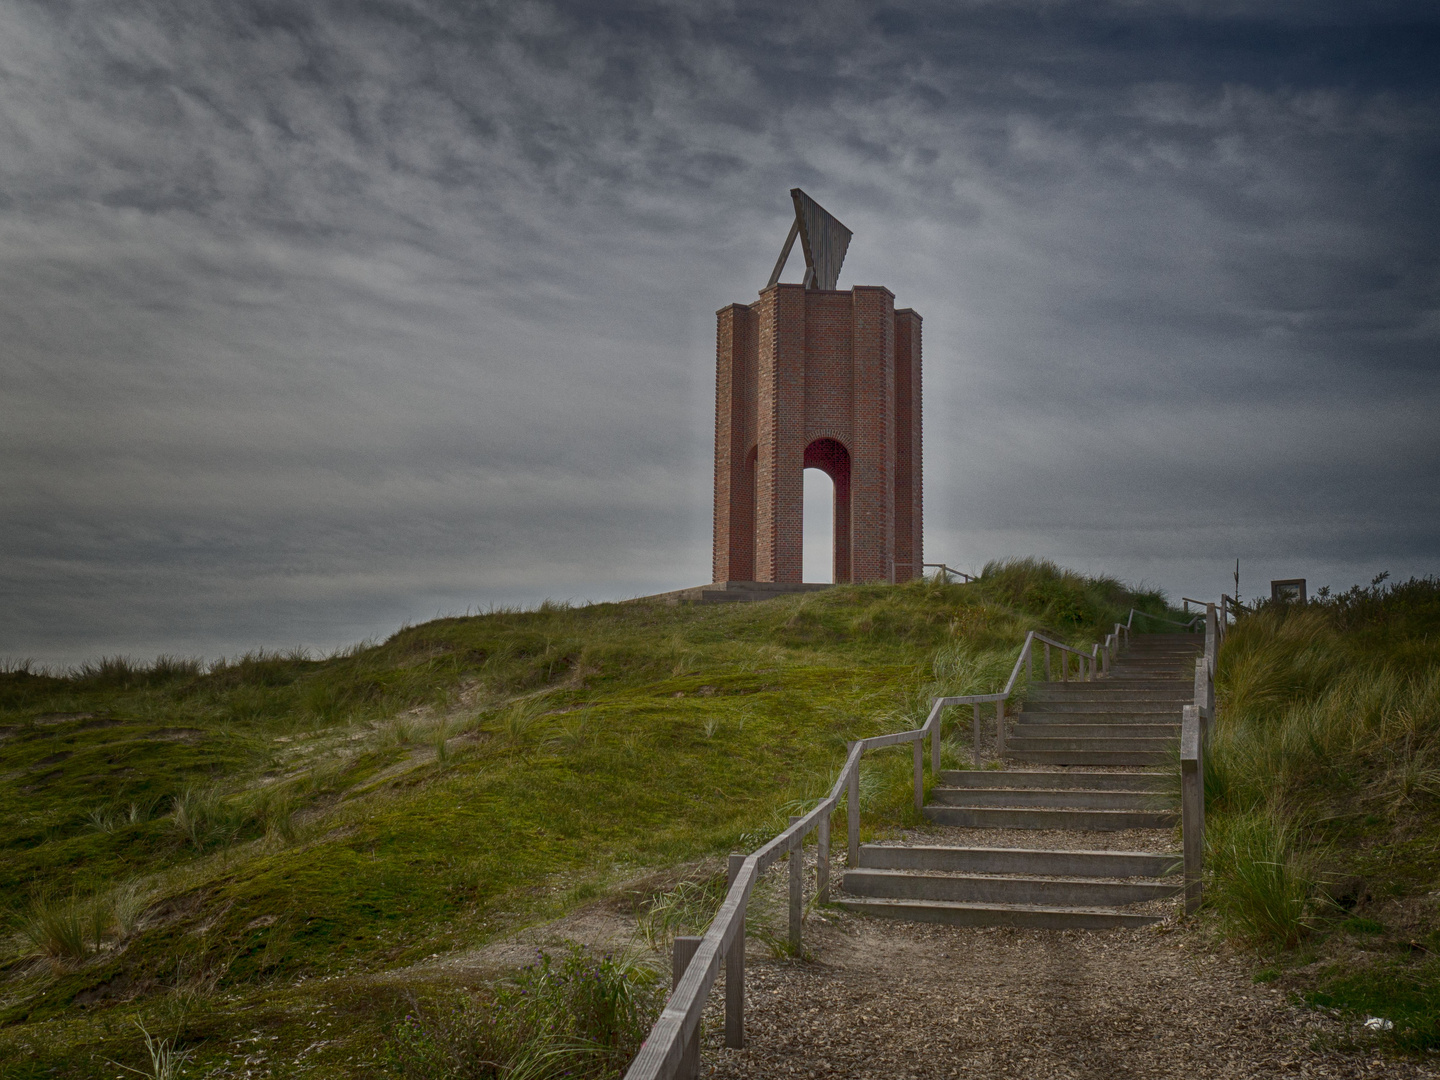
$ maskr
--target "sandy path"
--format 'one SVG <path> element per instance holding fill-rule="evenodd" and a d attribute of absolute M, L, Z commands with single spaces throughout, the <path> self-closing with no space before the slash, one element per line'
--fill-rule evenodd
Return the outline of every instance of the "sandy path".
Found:
<path fill-rule="evenodd" d="M 1350 1032 L 1337 1021 L 1288 1005 L 1282 992 L 1251 983 L 1247 963 L 1198 948 L 1191 934 L 1155 928 L 1088 933 L 939 927 L 885 922 L 839 915 L 823 926 L 807 921 L 806 940 L 816 959 L 802 963 L 761 959 L 753 945 L 748 967 L 747 1049 L 723 1049 L 723 992 L 717 987 L 707 1016 L 701 1075 L 722 1078 L 809 1077 L 939 1078 L 943 1077 L 1116 1078 L 1381 1077 L 1440 1077 L 1435 1069 L 1409 1061 L 1383 1061 L 1377 1053 L 1320 1049 Z"/>

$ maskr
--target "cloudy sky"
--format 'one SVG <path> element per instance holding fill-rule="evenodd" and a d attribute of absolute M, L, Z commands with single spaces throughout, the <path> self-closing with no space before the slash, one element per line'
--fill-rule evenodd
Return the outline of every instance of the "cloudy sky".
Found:
<path fill-rule="evenodd" d="M 287 2 L 0 2 L 0 657 L 66 664 L 105 654 L 221 656 L 259 647 L 328 649 L 438 614 L 553 598 L 606 600 L 695 584 L 709 579 L 715 309 L 755 298 L 788 231 L 791 186 L 802 186 L 855 231 L 840 284 L 883 284 L 925 317 L 926 557 L 964 567 L 1027 553 L 1200 597 L 1227 589 L 1237 556 L 1247 595 L 1283 575 L 1344 587 L 1377 574 L 1440 573 L 1440 13 L 1432 3 L 988 1 L 903 4 Z"/>

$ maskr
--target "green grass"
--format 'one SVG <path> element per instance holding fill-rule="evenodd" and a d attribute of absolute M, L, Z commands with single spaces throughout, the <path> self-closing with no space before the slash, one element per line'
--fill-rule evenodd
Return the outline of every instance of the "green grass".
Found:
<path fill-rule="evenodd" d="M 1390 1045 L 1416 1051 L 1440 1047 L 1434 1004 L 1440 997 L 1434 954 L 1440 950 L 1440 918 L 1432 899 L 1440 885 L 1440 581 L 1425 578 L 1386 587 L 1382 577 L 1369 586 L 1307 604 L 1264 605 L 1241 618 L 1224 643 L 1217 675 L 1219 717 L 1207 751 L 1206 776 L 1211 899 L 1227 932 L 1270 954 L 1305 946 L 1280 967 L 1306 968 L 1292 977 L 1297 991 L 1316 1003 L 1393 1021 Z"/>
<path fill-rule="evenodd" d="M 545 952 L 513 977 L 484 993 L 431 993 L 424 1002 L 417 995 L 387 1042 L 384 1059 L 390 1073 L 413 1080 L 488 1080 L 493 1079 L 542 1080 L 564 1077 L 611 1077 L 620 1075 L 645 1038 L 663 1003 L 664 985 L 660 968 L 627 957 L 591 956 L 573 945 L 559 960 Z"/>
<path fill-rule="evenodd" d="M 1163 614 L 1163 598 L 1027 561 L 991 566 L 976 584 L 849 587 L 751 605 L 692 607 L 604 604 L 435 620 L 323 661 L 296 654 L 258 654 L 209 665 L 167 657 L 147 666 L 115 657 L 66 674 L 13 665 L 0 678 L 0 895 L 8 905 L 9 950 L 0 954 L 0 1076 L 93 1076 L 106 1060 L 148 1069 L 157 1039 L 195 1075 L 236 1076 L 237 1062 L 260 1052 L 280 1072 L 339 1077 L 402 1067 L 386 1057 L 414 995 L 463 993 L 483 1005 L 495 987 L 441 985 L 408 969 L 432 955 L 476 948 L 588 903 L 626 906 L 631 882 L 759 845 L 827 791 L 850 740 L 919 723 L 933 694 L 992 690 L 1002 683 L 1025 632 L 1034 627 L 1085 644 L 1136 605 Z M 861 787 L 865 835 L 919 823 L 911 804 L 909 754 L 885 751 L 867 759 Z M 712 897 L 649 903 L 656 942 L 698 926 Z M 947 761 L 965 755 L 968 724 L 952 724 Z"/>

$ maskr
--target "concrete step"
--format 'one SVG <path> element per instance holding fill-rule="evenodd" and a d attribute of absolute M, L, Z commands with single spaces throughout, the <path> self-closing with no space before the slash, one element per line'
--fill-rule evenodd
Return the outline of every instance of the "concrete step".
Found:
<path fill-rule="evenodd" d="M 1089 723 L 1068 721 L 1064 722 L 1021 722 L 1011 729 L 1013 738 L 1167 738 L 1178 739 L 1180 734 L 1180 724 L 1128 722 L 1110 723 L 1095 722 Z"/>
<path fill-rule="evenodd" d="M 1017 751 L 1007 749 L 1006 757 L 1020 763 L 1073 766 L 1153 767 L 1175 765 L 1175 755 L 1174 750 L 1162 751 L 1029 750 Z"/>
<path fill-rule="evenodd" d="M 1113 737 L 1109 738 L 1060 737 L 1038 737 L 1006 738 L 1006 751 L 1058 751 L 1081 750 L 1096 752 L 1139 751 L 1166 752 L 1178 744 L 1178 738 Z"/>
<path fill-rule="evenodd" d="M 1146 737 L 1141 730 L 1152 727 L 1166 729 L 1180 723 L 1181 715 L 1178 710 L 1175 714 L 1148 714 L 1137 716 L 1109 714 L 1090 714 L 1024 713 L 1007 719 L 1018 725 L 1040 729 L 1040 734 L 1047 730 L 1068 727 L 1074 727 L 1090 730 L 1093 735 L 1096 729 L 1103 727 L 1118 728 L 1117 737 Z M 1168 732 L 1162 731 L 1162 736 Z"/>
<path fill-rule="evenodd" d="M 1114 696 L 1099 697 L 1063 696 L 1031 697 L 1022 704 L 1018 710 L 1012 706 L 1007 708 L 1007 714 L 1014 715 L 1018 712 L 1032 712 L 1043 713 L 1066 712 L 1086 713 L 1091 712 L 1140 713 L 1161 711 L 1178 713 L 1184 706 L 1193 702 L 1193 692 L 1188 691 L 1170 698 L 1139 697 L 1129 698 Z"/>
<path fill-rule="evenodd" d="M 1182 647 L 1169 648 L 1134 648 L 1122 651 L 1118 656 L 1112 657 L 1112 664 L 1117 661 L 1123 662 L 1129 661 L 1192 659 L 1204 654 L 1203 646 Z"/>
<path fill-rule="evenodd" d="M 1048 699 L 1041 701 L 1028 701 L 1020 713 L 1011 715 L 1117 715 L 1135 716 L 1179 714 L 1188 700 L 1179 699 L 1172 701 L 1135 700 L 1131 701 L 1072 700 Z"/>
<path fill-rule="evenodd" d="M 943 770 L 940 775 L 941 786 L 956 788 L 1053 788 L 1146 791 L 1165 791 L 1170 780 L 1169 774 L 1136 772 L 1122 773 L 1111 772 L 1093 773 L 1069 771 L 965 770 Z"/>
<path fill-rule="evenodd" d="M 1180 708 L 1164 713 L 1014 713 L 1004 718 L 1018 724 L 1030 724 L 1035 727 L 1075 726 L 1080 727 L 1122 727 L 1120 734 L 1136 734 L 1135 727 L 1167 727 L 1178 723 L 1182 715 Z"/>
<path fill-rule="evenodd" d="M 1180 854 L 1101 851 L 1064 851 L 1003 848 L 867 844 L 860 847 L 858 864 L 860 868 L 1001 874 L 1095 877 L 1161 877 L 1179 873 L 1183 862 Z"/>
<path fill-rule="evenodd" d="M 1152 694 L 1167 696 L 1193 689 L 1193 670 L 1189 675 L 1190 683 L 1180 678 L 1167 678 L 1149 679 L 1136 677 L 1123 679 L 1105 678 L 1089 683 L 1069 683 L 1054 681 L 1042 681 L 1031 684 L 1028 693 L 1030 697 L 1051 695 L 1065 698 L 1115 694 L 1128 695 Z"/>
<path fill-rule="evenodd" d="M 1080 908 L 1002 904 L 973 904 L 923 900 L 857 899 L 842 898 L 837 901 L 841 907 L 859 914 L 916 921 L 968 926 L 1009 926 L 1045 929 L 1073 929 L 1096 930 L 1149 925 L 1161 921 L 1162 916 L 1138 914 L 1103 908 Z"/>
<path fill-rule="evenodd" d="M 965 903 L 991 903 L 1080 907 L 1122 906 L 1168 898 L 1180 891 L 1181 885 L 1161 882 L 1126 882 L 1103 878 L 1057 878 L 1022 876 L 986 876 L 963 874 L 929 873 L 879 869 L 859 869 L 845 872 L 842 881 L 843 891 L 854 896 L 945 901 Z"/>
<path fill-rule="evenodd" d="M 925 816 L 938 824 L 959 827 L 1001 829 L 1067 829 L 1108 831 L 1139 828 L 1169 829 L 1179 818 L 1174 811 L 991 807 L 956 807 L 927 804 L 924 808 Z"/>
<path fill-rule="evenodd" d="M 1194 665 L 1187 661 L 1182 663 L 1131 664 L 1125 663 L 1114 664 L 1104 681 L 1121 681 L 1131 678 L 1173 679 L 1178 680 L 1188 675 L 1193 679 Z M 1094 683 L 1083 683 L 1080 685 L 1094 685 Z"/>
<path fill-rule="evenodd" d="M 1144 696 L 1126 697 L 1121 694 L 1087 694 L 1083 697 L 1078 694 L 1055 694 L 1045 697 L 1031 697 L 1025 700 L 1024 711 L 1038 713 L 1103 713 L 1109 711 L 1149 713 L 1147 711 L 1174 710 L 1187 706 L 1194 698 L 1194 691 L 1186 690 L 1171 697 L 1160 697 Z"/>
<path fill-rule="evenodd" d="M 1028 693 L 1025 702 L 1025 707 L 1061 705 L 1084 705 L 1159 706 L 1183 705 L 1189 702 L 1193 696 L 1193 688 L 1189 686 L 1178 686 L 1167 692 L 1141 690 L 1137 691 L 1114 690 L 1099 686 L 1093 688 L 1088 686 L 1074 692 L 1058 692 Z"/>
<path fill-rule="evenodd" d="M 1159 810 L 1173 807 L 1175 800 L 1165 793 L 1115 790 L 1074 790 L 1029 788 L 1005 789 L 936 787 L 931 790 L 930 799 L 934 805 L 969 807 L 1049 807 L 1054 808 Z"/>
<path fill-rule="evenodd" d="M 1123 656 L 1112 659 L 1109 671 L 1112 675 L 1116 670 L 1134 669 L 1143 669 L 1148 667 L 1159 666 L 1188 669 L 1193 672 L 1197 660 L 1201 658 L 1201 653 L 1161 657 L 1137 657 Z"/>

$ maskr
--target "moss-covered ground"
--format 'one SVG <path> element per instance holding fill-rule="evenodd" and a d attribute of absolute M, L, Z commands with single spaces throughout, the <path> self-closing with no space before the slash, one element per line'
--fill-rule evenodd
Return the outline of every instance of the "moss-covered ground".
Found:
<path fill-rule="evenodd" d="M 185 1076 L 337 1076 L 383 1073 L 386 1041 L 407 1005 L 403 971 L 417 960 L 483 945 L 586 904 L 611 902 L 646 873 L 757 844 L 830 784 L 849 739 L 915 725 L 933 693 L 993 690 L 1029 627 L 1089 643 L 1133 604 L 1161 613 L 1163 600 L 1028 562 L 990 568 L 976 584 L 849 587 L 755 604 L 670 607 L 644 603 L 559 606 L 432 621 L 329 659 L 267 654 L 207 665 L 170 658 L 143 665 L 113 659 L 60 675 L 16 667 L 0 676 L 0 888 L 11 938 L 0 971 L 0 1077 L 95 1077 L 148 1066 L 139 1024 L 190 1052 Z M 867 833 L 912 823 L 905 755 L 880 753 L 868 767 L 863 809 Z"/>

